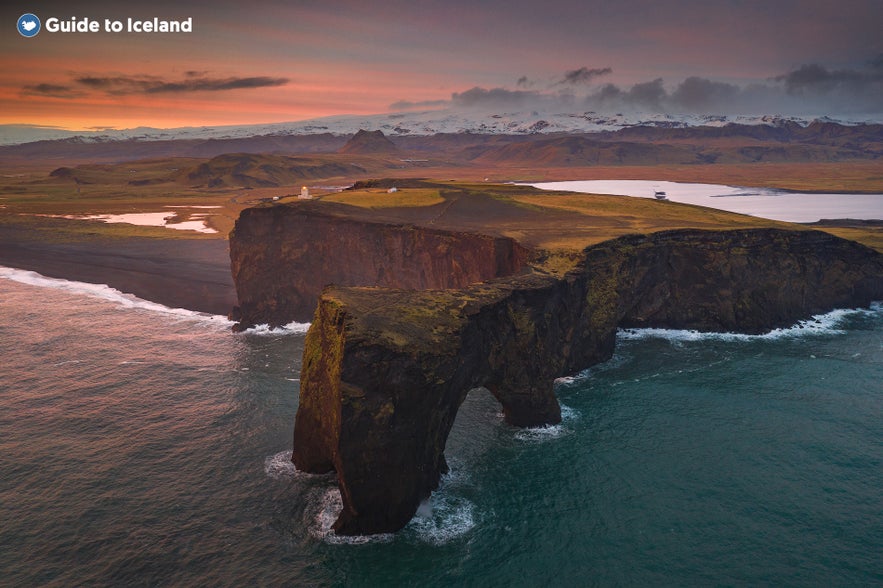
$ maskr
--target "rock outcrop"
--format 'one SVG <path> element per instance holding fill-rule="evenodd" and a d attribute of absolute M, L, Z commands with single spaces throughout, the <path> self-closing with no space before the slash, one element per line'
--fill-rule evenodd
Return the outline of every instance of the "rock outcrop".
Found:
<path fill-rule="evenodd" d="M 327 212 L 332 206 L 303 202 L 293 207 L 281 206 L 247 209 L 242 212 L 230 240 L 231 266 L 239 302 L 233 316 L 243 329 L 262 323 L 277 327 L 295 320 L 305 322 L 312 318 L 320 292 L 327 284 L 429 289 L 463 288 L 468 284 L 521 272 L 527 261 L 530 252 L 512 239 L 464 232 L 442 231 L 401 223 L 383 223 L 336 216 Z"/>
<path fill-rule="evenodd" d="M 861 245 L 820 232 L 754 229 L 729 231 L 680 230 L 622 237 L 587 248 L 577 266 L 564 274 L 524 273 L 455 289 L 418 291 L 397 289 L 330 286 L 322 293 L 306 340 L 292 460 L 300 470 L 318 473 L 336 471 L 344 505 L 334 528 L 339 534 L 368 534 L 398 530 L 407 523 L 447 469 L 443 450 L 458 408 L 470 389 L 484 385 L 501 402 L 507 422 L 524 427 L 559 422 L 561 413 L 553 390 L 553 380 L 611 357 L 617 327 L 663 327 L 758 333 L 834 308 L 863 306 L 883 297 L 883 255 Z M 265 236 L 282 259 L 289 255 L 283 238 L 286 219 Z M 390 250 L 407 250 L 405 235 L 383 233 L 371 237 L 396 243 Z M 284 296 L 285 283 L 273 291 Z M 427 241 L 418 246 L 431 252 Z"/>

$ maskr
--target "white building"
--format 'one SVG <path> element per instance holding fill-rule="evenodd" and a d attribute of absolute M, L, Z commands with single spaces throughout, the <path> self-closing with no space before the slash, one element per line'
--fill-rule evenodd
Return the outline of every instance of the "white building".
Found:
<path fill-rule="evenodd" d="M 309 192 L 309 191 L 308 187 L 304 186 L 303 186 L 300 193 L 299 198 L 300 199 L 310 199 L 312 198 Z"/>

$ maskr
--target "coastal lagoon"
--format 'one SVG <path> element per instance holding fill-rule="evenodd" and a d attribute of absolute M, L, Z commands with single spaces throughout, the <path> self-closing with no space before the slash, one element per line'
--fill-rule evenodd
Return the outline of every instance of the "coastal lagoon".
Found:
<path fill-rule="evenodd" d="M 27 271 L 0 268 L 0 406 L 0 500 L 2 507 L 0 570 L 9 585 L 302 585 L 306 586 L 449 585 L 561 586 L 721 584 L 876 585 L 883 582 L 883 521 L 880 517 L 883 472 L 883 308 L 838 311 L 762 336 L 648 330 L 620 332 L 615 358 L 556 384 L 565 420 L 559 426 L 525 430 L 506 426 L 496 401 L 485 391 L 472 392 L 458 415 L 446 452 L 452 471 L 412 523 L 396 535 L 340 539 L 328 532 L 340 500 L 332 477 L 300 474 L 289 463 L 304 325 L 234 334 L 223 317 L 167 308 L 94 285 L 46 279 Z"/>
<path fill-rule="evenodd" d="M 859 194 L 801 193 L 765 188 L 754 188 L 707 184 L 638 180 L 583 180 L 574 181 L 549 182 L 529 184 L 544 190 L 562 190 L 587 193 L 620 195 L 653 198 L 656 191 L 664 191 L 669 201 L 698 205 L 776 220 L 803 223 L 815 222 L 824 219 L 844 219 L 883 220 L 883 194 Z"/>

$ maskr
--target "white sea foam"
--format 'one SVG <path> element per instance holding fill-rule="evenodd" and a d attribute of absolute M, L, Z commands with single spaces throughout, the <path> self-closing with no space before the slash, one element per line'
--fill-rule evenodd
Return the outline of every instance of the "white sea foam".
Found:
<path fill-rule="evenodd" d="M 264 463 L 264 471 L 267 476 L 274 479 L 281 479 L 294 478 L 300 473 L 291 460 L 292 454 L 292 450 L 286 450 L 265 458 Z"/>
<path fill-rule="evenodd" d="M 442 545 L 462 537 L 474 528 L 476 524 L 475 505 L 465 498 L 442 490 L 433 494 L 428 500 L 422 503 L 415 516 L 406 527 L 406 531 L 415 532 L 419 540 L 434 545 Z"/>
<path fill-rule="evenodd" d="M 692 330 L 663 329 L 653 328 L 629 329 L 618 329 L 617 338 L 621 340 L 638 340 L 654 338 L 660 338 L 675 342 L 687 342 L 708 340 L 729 341 L 746 341 L 769 340 L 810 336 L 839 335 L 844 333 L 841 327 L 844 320 L 849 317 L 864 314 L 880 313 L 883 308 L 879 303 L 873 303 L 870 309 L 838 309 L 824 314 L 816 315 L 809 319 L 801 321 L 790 327 L 774 329 L 766 333 L 754 335 L 728 332 L 704 332 Z"/>
<path fill-rule="evenodd" d="M 418 541 L 436 545 L 442 545 L 465 535 L 476 526 L 476 508 L 472 502 L 450 490 L 469 479 L 464 473 L 452 473 L 442 477 L 442 487 L 419 505 L 416 514 L 401 532 L 407 537 L 413 537 Z M 329 544 L 344 545 L 360 545 L 370 543 L 386 543 L 395 539 L 396 534 L 388 533 L 363 536 L 339 536 L 334 533 L 333 526 L 343 508 L 341 495 L 338 487 L 325 487 L 314 492 L 310 497 L 311 506 L 305 513 L 307 527 L 312 536 Z M 291 451 L 287 451 L 267 458 L 265 469 L 269 475 L 275 463 L 290 460 Z M 296 477 L 301 474 L 283 465 L 281 477 Z"/>
<path fill-rule="evenodd" d="M 541 442 L 562 437 L 571 431 L 560 424 L 557 425 L 549 425 L 537 427 L 531 427 L 522 429 L 515 433 L 515 439 L 527 442 Z"/>
<path fill-rule="evenodd" d="M 443 493 L 437 492 L 420 506 L 415 516 L 406 526 L 404 532 L 409 534 L 413 533 L 419 541 L 436 545 L 442 545 L 465 535 L 475 526 L 475 506 L 464 498 L 456 496 L 448 496 Z M 359 545 L 371 543 L 385 543 L 393 541 L 396 534 L 389 533 L 358 536 L 342 536 L 334 534 L 333 525 L 343 508 L 340 491 L 336 488 L 328 488 L 317 497 L 315 509 L 308 509 L 308 528 L 312 536 L 329 544 L 344 545 Z"/>
<path fill-rule="evenodd" d="M 571 434 L 574 430 L 569 426 L 581 417 L 580 413 L 574 409 L 563 404 L 559 401 L 562 419 L 559 424 L 524 428 L 516 432 L 514 436 L 518 441 L 533 442 L 542 442 L 557 438 Z"/>
<path fill-rule="evenodd" d="M 103 284 L 94 284 L 47 277 L 32 271 L 0 266 L 0 278 L 6 279 L 27 285 L 58 290 L 78 295 L 83 295 L 111 302 L 125 308 L 155 312 L 184 319 L 195 320 L 202 322 L 208 322 L 228 328 L 234 324 L 225 317 L 186 309 L 168 307 L 161 304 L 145 300 Z"/>
<path fill-rule="evenodd" d="M 360 536 L 341 536 L 334 534 L 333 525 L 343 508 L 341 495 L 338 488 L 327 488 L 317 497 L 315 509 L 307 509 L 308 529 L 311 535 L 316 538 L 330 544 L 359 545 L 370 543 L 383 543 L 392 541 L 394 537 L 391 533 Z"/>
<path fill-rule="evenodd" d="M 242 334 L 265 336 L 272 336 L 298 334 L 305 334 L 309 329 L 312 323 L 301 323 L 294 321 L 280 327 L 271 328 L 268 324 L 260 324 L 243 331 Z"/>
<path fill-rule="evenodd" d="M 455 458 L 449 458 L 449 471 L 441 477 L 441 488 L 452 488 L 471 484 L 472 479 L 467 469 Z"/>
<path fill-rule="evenodd" d="M 555 385 L 569 386 L 578 384 L 590 378 L 596 373 L 618 368 L 630 359 L 626 356 L 615 352 L 612 358 L 603 363 L 592 366 L 574 375 L 561 377 L 555 380 Z"/>
<path fill-rule="evenodd" d="M 330 481 L 337 478 L 333 472 L 326 474 L 314 474 L 297 469 L 292 460 L 292 450 L 288 449 L 264 458 L 264 471 L 267 477 L 278 480 L 290 479 L 317 480 L 323 480 Z"/>

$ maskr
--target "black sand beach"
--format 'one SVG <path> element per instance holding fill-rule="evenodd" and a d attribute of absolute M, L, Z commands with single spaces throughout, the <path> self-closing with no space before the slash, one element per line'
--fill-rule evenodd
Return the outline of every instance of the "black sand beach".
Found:
<path fill-rule="evenodd" d="M 34 271 L 49 277 L 107 285 L 124 292 L 171 307 L 224 315 L 228 314 L 237 301 L 231 274 L 227 241 L 220 239 L 168 239 L 139 237 L 117 238 L 85 234 L 62 240 L 47 241 L 40 233 L 17 226 L 0 224 L 0 265 Z"/>

